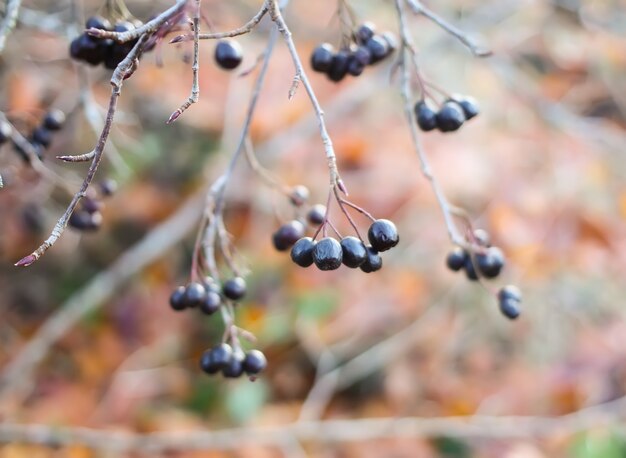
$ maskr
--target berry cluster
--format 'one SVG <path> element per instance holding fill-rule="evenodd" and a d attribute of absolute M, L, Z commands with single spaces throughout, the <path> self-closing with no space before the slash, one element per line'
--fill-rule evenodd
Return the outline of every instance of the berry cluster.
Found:
<path fill-rule="evenodd" d="M 515 285 L 507 285 L 499 290 L 498 295 L 498 302 L 501 313 L 509 319 L 516 319 L 520 314 L 520 305 L 522 297 L 520 290 Z"/>
<path fill-rule="evenodd" d="M 233 40 L 228 39 L 219 40 L 215 49 L 215 59 L 217 64 L 223 69 L 228 70 L 232 70 L 238 67 L 241 63 L 243 59 L 243 52 L 239 43 Z"/>
<path fill-rule="evenodd" d="M 70 45 L 70 55 L 74 60 L 82 61 L 94 66 L 102 64 L 108 69 L 114 70 L 129 53 L 137 42 L 138 39 L 124 43 L 117 43 L 113 40 L 109 39 L 104 39 L 90 35 L 86 32 L 84 32 L 73 40 Z M 85 28 L 88 29 L 92 28 L 101 30 L 119 32 L 121 33 L 133 30 L 144 24 L 137 19 L 132 22 L 124 20 L 120 21 L 113 25 L 106 19 L 100 16 L 92 16 L 86 21 Z M 149 51 L 148 47 L 143 51 Z"/>
<path fill-rule="evenodd" d="M 199 308 L 204 314 L 211 315 L 218 311 L 225 300 L 238 301 L 245 296 L 247 289 L 245 280 L 241 277 L 234 277 L 224 282 L 221 287 L 210 277 L 206 277 L 202 283 L 198 282 L 191 282 L 185 286 L 180 286 L 174 290 L 170 297 L 170 304 L 173 309 L 177 311 L 181 311 L 190 308 Z"/>
<path fill-rule="evenodd" d="M 469 280 L 476 281 L 480 278 L 492 279 L 498 277 L 505 264 L 505 258 L 501 249 L 490 244 L 489 237 L 485 231 L 479 230 L 474 232 L 474 239 L 481 250 L 471 253 L 468 250 L 458 247 L 449 253 L 446 259 L 446 264 L 451 270 L 456 271 L 465 270 L 466 275 Z"/>
<path fill-rule="evenodd" d="M 454 96 L 445 101 L 436 112 L 427 100 L 423 99 L 417 102 L 414 108 L 417 123 L 422 131 L 431 131 L 436 129 L 442 132 L 450 132 L 458 130 L 464 123 L 464 122 L 473 118 L 479 114 L 479 110 L 476 102 L 473 98 L 464 96 Z"/>
<path fill-rule="evenodd" d="M 366 66 L 375 64 L 391 55 L 397 47 L 397 40 L 391 32 L 386 32 L 380 35 L 375 34 L 375 24 L 368 22 L 361 25 L 356 32 L 352 34 L 352 43 L 336 51 L 330 43 L 324 43 L 315 48 L 311 56 L 311 65 L 314 71 L 326 74 L 331 81 L 339 82 L 347 75 L 358 76 L 362 74 Z"/>
<path fill-rule="evenodd" d="M 63 111 L 56 109 L 52 109 L 45 115 L 40 124 L 32 132 L 28 139 L 39 159 L 43 159 L 43 151 L 51 144 L 53 137 L 53 132 L 60 130 L 63 126 L 66 118 Z M 1 145 L 12 139 L 13 129 L 8 122 L 0 121 L 0 145 Z M 13 142 L 13 147 L 15 151 L 25 162 L 29 162 L 29 156 L 20 144 Z"/>
<path fill-rule="evenodd" d="M 212 375 L 221 372 L 224 377 L 231 378 L 237 378 L 245 373 L 252 378 L 256 377 L 259 374 L 267 367 L 267 361 L 265 355 L 260 351 L 255 349 L 245 352 L 239 347 L 234 348 L 230 345 L 226 343 L 222 343 L 214 347 L 205 351 L 200 360 L 200 367 L 206 373 Z"/>
<path fill-rule="evenodd" d="M 74 229 L 81 231 L 94 231 L 100 228 L 103 220 L 101 211 L 104 206 L 104 202 L 95 195 L 88 195 L 81 200 L 80 207 L 75 210 L 69 218 L 68 225 Z M 117 187 L 117 183 L 111 179 L 106 179 L 99 184 L 99 193 L 100 197 L 109 197 L 114 193 Z"/>

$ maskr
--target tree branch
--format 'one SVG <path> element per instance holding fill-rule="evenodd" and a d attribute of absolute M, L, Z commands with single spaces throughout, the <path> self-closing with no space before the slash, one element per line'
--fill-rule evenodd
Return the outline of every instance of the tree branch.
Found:
<path fill-rule="evenodd" d="M 21 0 L 6 0 L 5 16 L 0 23 L 0 55 L 4 49 L 6 44 L 6 40 L 8 36 L 12 31 L 15 28 L 18 17 L 21 4 Z"/>

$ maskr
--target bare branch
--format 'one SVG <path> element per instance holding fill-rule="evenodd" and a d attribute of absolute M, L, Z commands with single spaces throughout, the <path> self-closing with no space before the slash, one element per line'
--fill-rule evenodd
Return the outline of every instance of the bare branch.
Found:
<path fill-rule="evenodd" d="M 476 57 L 487 57 L 492 55 L 492 51 L 488 49 L 479 46 L 464 32 L 448 22 L 428 8 L 423 5 L 421 1 L 417 0 L 405 0 L 413 12 L 416 14 L 424 16 L 436 24 L 448 33 L 455 37 L 473 53 Z"/>
<path fill-rule="evenodd" d="M 21 0 L 7 0 L 6 5 L 5 11 L 5 15 L 0 24 L 0 53 L 2 53 L 4 49 L 6 44 L 6 40 L 8 36 L 12 31 L 15 28 L 18 17 L 21 4 Z"/>

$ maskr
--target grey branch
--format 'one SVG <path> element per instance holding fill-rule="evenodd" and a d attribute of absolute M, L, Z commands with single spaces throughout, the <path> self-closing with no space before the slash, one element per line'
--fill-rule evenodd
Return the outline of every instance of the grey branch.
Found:
<path fill-rule="evenodd" d="M 18 18 L 19 12 L 21 5 L 21 0 L 7 0 L 6 4 L 5 13 L 4 17 L 0 23 L 0 55 L 4 49 L 6 44 L 6 40 L 8 36 L 15 27 Z"/>

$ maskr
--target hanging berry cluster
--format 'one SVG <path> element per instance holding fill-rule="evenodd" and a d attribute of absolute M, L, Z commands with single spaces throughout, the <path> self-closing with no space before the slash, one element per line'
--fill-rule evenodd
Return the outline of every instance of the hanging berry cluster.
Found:
<path fill-rule="evenodd" d="M 226 343 L 222 343 L 205 351 L 202 356 L 200 362 L 201 369 L 207 374 L 212 375 L 221 372 L 224 377 L 229 378 L 237 378 L 246 373 L 252 380 L 267 367 L 267 360 L 265 356 L 261 351 L 254 349 L 245 352 L 239 347 L 234 347 Z"/>
<path fill-rule="evenodd" d="M 66 117 L 63 111 L 56 109 L 51 109 L 43 118 L 40 123 L 32 132 L 28 137 L 25 144 L 14 140 L 13 133 L 13 127 L 6 121 L 0 119 L 0 146 L 9 141 L 12 141 L 12 145 L 16 154 L 26 162 L 30 162 L 29 156 L 25 149 L 29 143 L 31 148 L 39 159 L 43 159 L 43 153 L 50 145 L 53 139 L 53 133 L 60 130 L 65 123 Z"/>
<path fill-rule="evenodd" d="M 311 65 L 314 71 L 326 74 L 331 81 L 339 82 L 348 74 L 356 77 L 361 75 L 366 67 L 377 63 L 390 56 L 397 47 L 397 40 L 391 32 L 386 32 L 381 35 L 375 34 L 375 24 L 368 22 L 361 25 L 356 32 L 352 33 L 351 42 L 343 46 L 337 52 L 330 43 L 324 43 L 315 48 L 311 56 Z"/>
<path fill-rule="evenodd" d="M 102 226 L 103 217 L 101 212 L 104 206 L 103 198 L 110 197 L 115 191 L 117 187 L 117 183 L 112 179 L 106 179 L 99 183 L 99 188 L 97 193 L 90 193 L 82 199 L 77 209 L 72 214 L 69 219 L 68 224 L 70 227 L 79 231 L 96 231 Z"/>
<path fill-rule="evenodd" d="M 429 102 L 424 99 L 417 102 L 414 109 L 418 125 L 423 132 L 431 131 L 436 129 L 442 132 L 450 132 L 458 130 L 466 121 L 472 119 L 480 113 L 476 102 L 473 98 L 465 96 L 455 96 L 448 99 L 435 111 Z"/>

